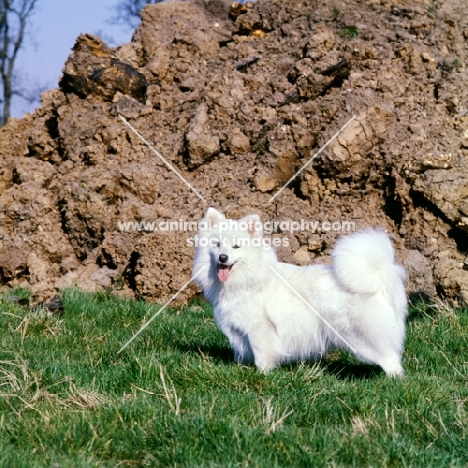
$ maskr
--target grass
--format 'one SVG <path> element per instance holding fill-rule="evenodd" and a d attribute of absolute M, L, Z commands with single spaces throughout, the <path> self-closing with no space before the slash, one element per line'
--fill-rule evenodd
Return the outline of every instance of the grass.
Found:
<path fill-rule="evenodd" d="M 343 38 L 351 39 L 356 38 L 359 36 L 359 32 L 360 32 L 357 26 L 353 25 L 349 25 L 344 27 L 341 31 L 340 36 Z"/>
<path fill-rule="evenodd" d="M 1 304 L 0 325 L 0 467 L 89 467 L 100 466 L 229 467 L 422 466 L 427 467 L 468 466 L 467 428 L 468 424 L 468 311 L 421 304 L 411 310 L 404 361 L 405 379 L 388 379 L 379 369 L 361 364 L 345 352 L 332 351 L 326 362 L 301 364 L 280 368 L 265 376 L 252 368 L 233 364 L 228 343 L 216 328 L 210 306 L 203 302 L 164 311 L 119 356 L 116 351 L 158 310 L 157 306 L 100 293 L 87 294 L 71 289 L 61 294 L 65 310 L 62 316 L 50 316 L 44 311 L 34 311 L 4 298 Z"/>

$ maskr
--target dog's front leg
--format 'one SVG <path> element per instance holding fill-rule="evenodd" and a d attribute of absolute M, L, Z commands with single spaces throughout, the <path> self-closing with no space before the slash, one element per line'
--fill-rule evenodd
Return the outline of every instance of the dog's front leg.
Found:
<path fill-rule="evenodd" d="M 284 349 L 284 347 L 276 333 L 276 329 L 273 324 L 267 323 L 259 326 L 249 332 L 248 336 L 251 348 L 253 353 L 255 366 L 262 372 L 266 373 L 272 370 L 279 365 L 282 361 L 286 360 L 287 354 Z"/>
<path fill-rule="evenodd" d="M 248 364 L 254 362 L 254 356 L 247 335 L 234 328 L 229 328 L 225 333 L 229 341 L 234 353 L 234 361 L 238 364 Z"/>

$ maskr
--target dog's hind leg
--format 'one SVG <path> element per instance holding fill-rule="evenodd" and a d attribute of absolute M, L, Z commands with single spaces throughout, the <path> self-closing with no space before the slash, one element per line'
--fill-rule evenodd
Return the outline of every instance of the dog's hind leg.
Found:
<path fill-rule="evenodd" d="M 403 377 L 404 371 L 401 362 L 401 356 L 396 352 L 389 349 L 384 350 L 373 347 L 360 345 L 358 354 L 357 352 L 357 357 L 366 362 L 380 366 L 384 370 L 388 377 L 394 377 L 398 376 Z"/>

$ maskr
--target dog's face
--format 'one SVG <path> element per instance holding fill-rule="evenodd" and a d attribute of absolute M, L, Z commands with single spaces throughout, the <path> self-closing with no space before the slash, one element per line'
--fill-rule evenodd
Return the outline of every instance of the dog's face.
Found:
<path fill-rule="evenodd" d="M 246 264 L 252 264 L 258 256 L 258 250 L 262 248 L 263 231 L 261 221 L 259 216 L 255 214 L 246 216 L 239 220 L 234 220 L 228 219 L 220 212 L 213 208 L 209 208 L 204 219 L 204 225 L 199 234 L 199 244 L 196 250 L 203 249 L 210 257 L 210 263 L 213 273 L 215 272 L 219 281 L 223 283 L 238 275 Z"/>

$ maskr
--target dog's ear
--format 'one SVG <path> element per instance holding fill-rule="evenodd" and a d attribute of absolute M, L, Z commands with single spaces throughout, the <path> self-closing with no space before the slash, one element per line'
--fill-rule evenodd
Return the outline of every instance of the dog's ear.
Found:
<path fill-rule="evenodd" d="M 212 207 L 209 207 L 205 215 L 205 221 L 206 221 L 211 225 L 213 225 L 217 223 L 222 220 L 225 220 L 226 218 L 224 214 Z"/>
<path fill-rule="evenodd" d="M 256 237 L 261 238 L 263 237 L 263 225 L 261 221 L 260 216 L 256 214 L 251 214 L 242 218 L 239 223 L 243 222 L 247 223 L 247 230 L 248 234 L 252 237 Z"/>

